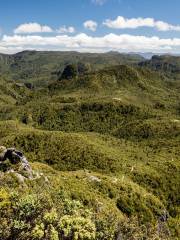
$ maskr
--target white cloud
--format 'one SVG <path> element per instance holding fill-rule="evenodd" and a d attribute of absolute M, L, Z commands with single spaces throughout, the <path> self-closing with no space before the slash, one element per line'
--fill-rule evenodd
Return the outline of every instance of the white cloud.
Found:
<path fill-rule="evenodd" d="M 96 31 L 98 25 L 95 21 L 89 20 L 87 21 L 85 21 L 83 25 L 84 25 L 85 28 L 91 30 L 92 31 Z"/>
<path fill-rule="evenodd" d="M 64 26 L 60 27 L 57 31 L 57 32 L 62 33 L 74 33 L 75 32 L 75 28 L 71 26 L 69 27 Z"/>
<path fill-rule="evenodd" d="M 45 33 L 52 32 L 54 31 L 48 26 L 46 25 L 40 25 L 39 23 L 35 23 L 36 22 L 32 23 L 27 23 L 19 25 L 14 31 L 15 34 L 19 34 L 34 33 L 40 33 L 47 32 Z"/>
<path fill-rule="evenodd" d="M 102 5 L 107 1 L 105 0 L 91 0 L 92 2 L 93 3 L 97 5 Z"/>
<path fill-rule="evenodd" d="M 104 25 L 110 28 L 117 29 L 124 29 L 128 28 L 133 29 L 141 27 L 148 27 L 155 28 L 159 31 L 180 31 L 180 25 L 172 25 L 168 23 L 161 21 L 157 21 L 152 18 L 135 18 L 127 19 L 122 16 L 118 16 L 115 20 L 108 19 L 103 22 Z"/>
<path fill-rule="evenodd" d="M 113 33 L 100 37 L 93 37 L 82 33 L 74 36 L 63 35 L 51 36 L 35 36 L 29 35 L 25 36 L 19 35 L 10 36 L 4 35 L 0 41 L 0 52 L 9 53 L 15 52 L 21 50 L 31 49 L 40 50 L 71 50 L 91 52 L 104 52 L 108 51 L 113 50 L 121 52 L 145 52 L 180 53 L 180 38 L 163 38 L 155 37 L 137 36 L 125 34 L 119 35 Z"/>

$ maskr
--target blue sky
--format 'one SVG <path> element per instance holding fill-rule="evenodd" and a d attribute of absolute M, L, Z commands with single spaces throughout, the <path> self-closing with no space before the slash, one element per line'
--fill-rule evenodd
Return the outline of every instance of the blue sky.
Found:
<path fill-rule="evenodd" d="M 0 0 L 0 52 L 9 53 L 14 53 L 26 49 L 49 50 L 72 50 L 92 52 L 103 52 L 113 50 L 124 52 L 136 52 L 140 51 L 145 52 L 159 52 L 180 53 L 180 20 L 179 16 L 180 4 L 180 0 L 29 0 Z"/>

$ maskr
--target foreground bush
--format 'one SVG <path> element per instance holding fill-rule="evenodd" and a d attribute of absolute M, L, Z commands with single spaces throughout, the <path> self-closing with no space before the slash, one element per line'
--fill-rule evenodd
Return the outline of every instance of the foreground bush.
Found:
<path fill-rule="evenodd" d="M 79 201 L 65 198 L 60 196 L 59 203 L 56 207 L 51 198 L 47 195 L 39 196 L 35 194 L 32 194 L 21 196 L 17 193 L 8 193 L 6 189 L 1 189 L 0 194 L 0 239 L 7 240 L 11 239 L 24 240 L 39 240 L 43 239 L 48 240 L 91 240 L 95 239 L 102 240 L 131 239 L 133 240 L 138 239 L 171 239 L 169 231 L 166 223 L 156 224 L 154 226 L 149 224 L 142 226 L 137 218 L 132 218 L 128 220 L 118 221 L 115 217 L 111 216 L 104 218 L 86 207 Z"/>

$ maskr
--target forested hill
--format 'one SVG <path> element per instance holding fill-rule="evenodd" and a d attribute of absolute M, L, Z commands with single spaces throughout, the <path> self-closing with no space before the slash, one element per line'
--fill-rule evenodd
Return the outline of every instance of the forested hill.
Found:
<path fill-rule="evenodd" d="M 151 60 L 148 60 L 140 62 L 139 65 L 144 67 L 148 67 L 154 70 L 159 71 L 166 72 L 164 73 L 180 74 L 180 57 L 178 56 L 167 55 L 159 56 L 156 55 L 152 57 Z"/>
<path fill-rule="evenodd" d="M 135 54 L 121 54 L 117 52 L 99 53 L 89 53 L 67 52 L 61 52 L 49 51 L 45 52 L 35 51 L 25 51 L 12 55 L 0 54 L 0 73 L 11 78 L 12 79 L 16 80 L 32 82 L 39 86 L 47 84 L 47 82 L 54 78 L 54 74 L 58 71 L 62 71 L 66 65 L 71 64 L 84 63 L 89 64 L 89 67 L 93 70 L 101 69 L 106 66 L 112 65 L 125 64 L 133 64 L 143 60 L 142 56 Z"/>

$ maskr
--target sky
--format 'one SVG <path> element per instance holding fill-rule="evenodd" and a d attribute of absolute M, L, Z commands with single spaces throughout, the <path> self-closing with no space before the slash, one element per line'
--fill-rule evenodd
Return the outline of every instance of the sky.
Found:
<path fill-rule="evenodd" d="M 10 54 L 25 50 L 49 50 L 91 52 L 105 52 L 109 51 L 130 52 L 142 52 L 165 53 L 180 54 L 180 20 L 179 16 L 180 4 L 180 0 L 0 0 L 0 52 Z"/>

